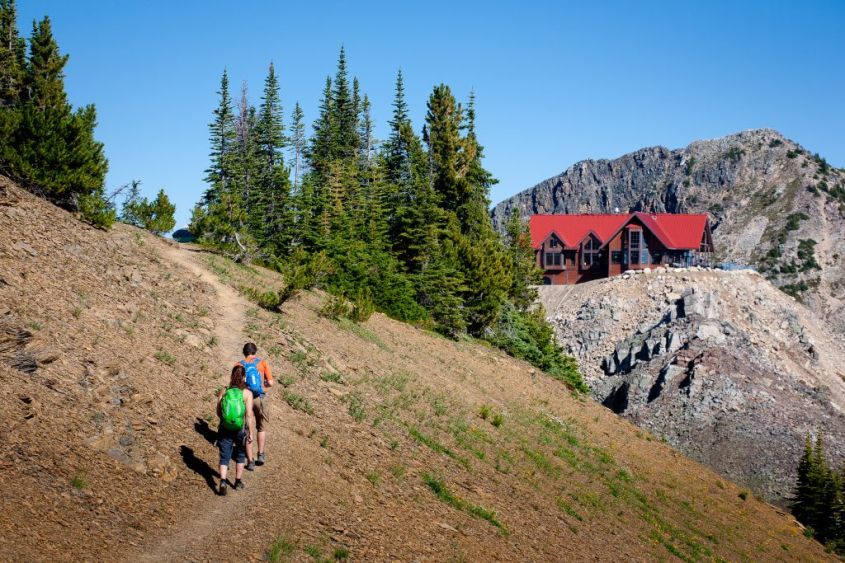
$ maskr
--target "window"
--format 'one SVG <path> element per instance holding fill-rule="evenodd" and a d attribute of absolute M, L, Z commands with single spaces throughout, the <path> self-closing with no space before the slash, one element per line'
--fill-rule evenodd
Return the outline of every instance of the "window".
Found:
<path fill-rule="evenodd" d="M 591 236 L 582 246 L 582 265 L 586 268 L 599 264 L 599 253 L 600 243 Z"/>
<path fill-rule="evenodd" d="M 552 283 L 552 281 L 550 277 L 546 276 L 544 277 L 543 278 L 543 285 L 551 285 Z"/>
<path fill-rule="evenodd" d="M 562 257 L 561 253 L 555 253 L 549 252 L 545 254 L 545 266 L 561 266 L 561 258 Z"/>
<path fill-rule="evenodd" d="M 612 251 L 611 254 L 611 262 L 614 264 L 621 264 L 622 262 L 622 252 L 620 251 Z"/>
<path fill-rule="evenodd" d="M 554 259 L 554 265 L 556 266 L 560 266 L 561 264 L 561 255 L 560 253 L 556 253 L 553 255 Z"/>
<path fill-rule="evenodd" d="M 551 248 L 557 248 L 558 246 L 558 241 L 556 238 L 552 237 L 550 240 L 550 244 L 549 242 Z"/>
<path fill-rule="evenodd" d="M 551 265 L 552 263 L 553 257 L 552 259 L 553 255 L 552 253 L 546 253 L 545 258 L 545 265 Z"/>
<path fill-rule="evenodd" d="M 641 235 L 640 231 L 633 230 L 631 231 L 630 232 L 630 243 L 631 247 L 639 247 L 640 243 L 640 235 Z"/>
<path fill-rule="evenodd" d="M 653 252 L 651 256 L 652 260 L 652 264 L 662 264 L 663 260 L 663 254 L 659 252 Z"/>

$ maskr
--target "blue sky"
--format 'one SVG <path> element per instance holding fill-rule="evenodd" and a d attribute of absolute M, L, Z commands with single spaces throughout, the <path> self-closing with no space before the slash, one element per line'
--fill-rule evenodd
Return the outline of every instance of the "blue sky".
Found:
<path fill-rule="evenodd" d="M 104 142 L 110 163 L 108 189 L 138 178 L 148 196 L 163 187 L 177 204 L 178 225 L 184 225 L 205 187 L 202 180 L 208 160 L 207 130 L 222 69 L 227 67 L 235 90 L 246 79 L 254 102 L 258 101 L 268 62 L 273 60 L 279 73 L 286 121 L 297 99 L 312 123 L 326 75 L 334 73 L 339 45 L 345 45 L 351 70 L 373 102 L 378 136 L 385 137 L 396 71 L 402 68 L 415 129 L 421 129 L 427 97 L 435 83 L 446 82 L 460 98 L 476 91 L 479 136 L 486 149 L 486 165 L 500 181 L 490 195 L 494 203 L 559 172 L 580 159 L 615 157 L 643 146 L 662 145 L 675 149 L 699 138 L 713 138 L 749 128 L 772 127 L 843 168 L 845 160 L 845 0 L 789 2 L 782 1 L 634 2 L 338 2 L 204 1 L 18 0 L 20 28 L 28 37 L 33 18 L 50 15 L 61 50 L 70 55 L 65 86 L 73 104 L 96 103 L 99 117 L 98 138 Z"/>

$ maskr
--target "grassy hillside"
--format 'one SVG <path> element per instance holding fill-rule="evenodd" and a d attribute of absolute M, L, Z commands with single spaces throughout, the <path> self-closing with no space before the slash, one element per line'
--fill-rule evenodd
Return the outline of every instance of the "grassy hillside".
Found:
<path fill-rule="evenodd" d="M 106 233 L 82 226 L 64 212 L 0 182 L 0 409 L 6 420 L 0 439 L 8 446 L 0 479 L 10 510 L 0 512 L 0 560 L 130 559 L 411 560 L 672 560 L 818 560 L 827 557 L 819 545 L 805 537 L 794 520 L 695 463 L 585 397 L 572 396 L 562 384 L 480 343 L 451 341 L 377 315 L 361 324 L 321 316 L 326 296 L 318 292 L 303 293 L 275 313 L 258 308 L 241 295 L 284 285 L 275 274 L 173 246 L 126 226 Z M 217 454 L 210 442 L 215 393 L 244 339 L 254 339 L 273 366 L 279 386 L 273 388 L 269 464 L 246 477 L 247 491 L 220 499 L 211 493 Z"/>

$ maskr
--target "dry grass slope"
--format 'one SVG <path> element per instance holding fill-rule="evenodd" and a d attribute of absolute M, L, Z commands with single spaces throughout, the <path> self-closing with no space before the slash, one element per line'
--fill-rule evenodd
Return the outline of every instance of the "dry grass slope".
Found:
<path fill-rule="evenodd" d="M 179 248 L 125 226 L 106 233 L 83 227 L 69 215 L 0 181 L 0 412 L 6 422 L 0 433 L 7 454 L 0 459 L 4 505 L 16 508 L 0 512 L 0 560 L 134 560 L 157 552 L 175 560 L 317 560 L 640 560 L 820 560 L 827 557 L 819 545 L 803 536 L 794 520 L 759 501 L 586 398 L 572 397 L 561 384 L 480 343 L 449 341 L 376 314 L 364 324 L 321 317 L 325 295 L 307 292 L 273 313 L 232 298 L 227 291 L 283 286 L 276 274 Z M 232 351 L 218 348 L 224 336 L 228 343 L 253 338 L 274 366 L 279 385 L 272 391 L 273 416 L 269 464 L 247 478 L 247 492 L 214 498 L 208 485 L 217 461 L 205 424 L 213 421 L 213 394 L 224 379 Z M 242 524 L 224 534 L 220 529 L 232 517 Z M 243 318 L 241 333 L 233 334 L 229 322 Z"/>

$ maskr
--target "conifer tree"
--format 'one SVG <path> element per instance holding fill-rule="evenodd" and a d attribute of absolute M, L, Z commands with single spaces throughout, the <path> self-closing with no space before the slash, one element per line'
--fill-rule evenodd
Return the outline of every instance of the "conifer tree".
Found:
<path fill-rule="evenodd" d="M 291 158 L 289 164 L 293 170 L 294 176 L 293 188 L 298 189 L 301 183 L 301 177 L 304 172 L 304 154 L 306 146 L 306 137 L 304 119 L 304 114 L 298 101 L 296 103 L 292 114 L 290 144 Z"/>
<path fill-rule="evenodd" d="M 318 179 L 325 179 L 329 163 L 334 157 L 333 144 L 336 133 L 335 112 L 333 108 L 332 85 L 331 77 L 327 77 L 323 91 L 318 117 L 313 124 L 314 132 L 306 154 L 311 169 Z"/>
<path fill-rule="evenodd" d="M 332 111 L 336 125 L 335 136 L 333 140 L 332 158 L 353 158 L 357 153 L 358 148 L 357 121 L 357 107 L 349 87 L 348 74 L 345 51 L 341 46 L 332 94 Z"/>
<path fill-rule="evenodd" d="M 505 226 L 506 230 L 506 250 L 510 263 L 511 281 L 508 293 L 509 299 L 519 311 L 526 311 L 535 302 L 537 293 L 532 286 L 539 284 L 542 278 L 542 271 L 537 265 L 534 250 L 531 245 L 530 234 L 527 223 L 521 220 L 518 210 L 514 210 Z"/>
<path fill-rule="evenodd" d="M 26 42 L 19 34 L 17 24 L 17 10 L 15 0 L 0 0 L 0 108 L 20 107 L 24 84 L 26 65 Z"/>
<path fill-rule="evenodd" d="M 68 58 L 61 54 L 53 36 L 50 19 L 46 17 L 33 25 L 29 54 L 23 82 L 26 92 L 19 92 L 17 107 L 5 108 L 0 115 L 0 169 L 20 181 L 31 190 L 66 208 L 80 212 L 83 218 L 98 226 L 107 227 L 115 220 L 115 212 L 105 199 L 104 182 L 108 164 L 103 151 L 103 145 L 95 140 L 96 112 L 93 104 L 73 111 L 64 92 L 63 70 Z M 13 25 L 13 3 L 4 4 L 3 17 L 7 35 Z M 13 36 L 10 41 L 16 46 L 12 59 L 20 61 L 20 40 Z"/>

